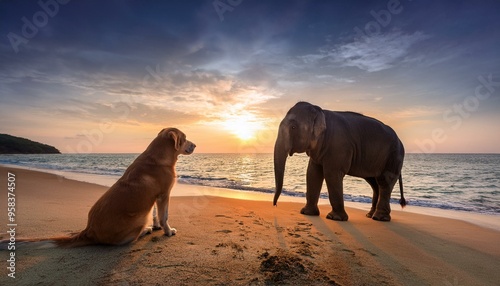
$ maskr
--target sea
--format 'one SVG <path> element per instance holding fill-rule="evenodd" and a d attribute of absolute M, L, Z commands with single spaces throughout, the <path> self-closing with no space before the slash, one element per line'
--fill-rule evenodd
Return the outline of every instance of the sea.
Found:
<path fill-rule="evenodd" d="M 500 154 L 406 154 L 402 173 L 405 196 L 410 206 L 462 211 L 474 213 L 500 215 Z M 274 193 L 273 154 L 195 154 L 189 156 L 180 156 L 176 166 L 178 183 L 225 188 L 243 192 Z M 62 175 L 79 174 L 88 175 L 87 178 L 107 178 L 109 183 L 116 181 L 139 154 L 55 154 L 33 155 L 0 155 L 0 164 L 46 171 Z M 308 158 L 305 154 L 296 154 L 287 159 L 282 196 L 305 197 L 306 185 L 306 173 Z M 344 180 L 344 201 L 370 204 L 372 192 L 370 186 L 362 179 L 347 176 Z M 392 194 L 393 203 L 397 203 L 400 196 L 397 184 Z M 321 198 L 328 198 L 326 184 L 322 189 Z"/>

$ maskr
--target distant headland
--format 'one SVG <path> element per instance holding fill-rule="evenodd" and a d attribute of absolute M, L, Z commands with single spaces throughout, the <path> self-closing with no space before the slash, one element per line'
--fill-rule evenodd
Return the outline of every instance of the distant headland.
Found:
<path fill-rule="evenodd" d="M 0 134 L 0 154 L 60 154 L 61 152 L 56 148 L 52 146 L 29 140 L 24 138 L 12 136 L 7 134 Z"/>

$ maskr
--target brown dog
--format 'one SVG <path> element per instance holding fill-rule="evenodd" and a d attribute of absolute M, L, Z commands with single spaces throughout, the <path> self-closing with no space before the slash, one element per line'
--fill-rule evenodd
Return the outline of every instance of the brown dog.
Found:
<path fill-rule="evenodd" d="M 166 235 L 170 236 L 176 234 L 176 229 L 170 227 L 168 223 L 168 211 L 170 192 L 176 180 L 175 165 L 179 154 L 189 155 L 193 153 L 196 145 L 186 139 L 185 134 L 176 128 L 167 128 L 162 130 L 146 149 L 127 169 L 123 175 L 94 205 L 89 212 L 87 227 L 81 232 L 70 237 L 61 237 L 46 239 L 26 239 L 21 241 L 32 242 L 38 241 L 43 243 L 40 247 L 60 246 L 65 247 L 74 247 L 95 244 L 122 245 L 135 241 L 142 235 L 151 231 L 151 227 L 146 227 L 151 210 L 156 202 L 160 220 L 153 210 L 153 227 L 158 229 L 161 227 Z"/>

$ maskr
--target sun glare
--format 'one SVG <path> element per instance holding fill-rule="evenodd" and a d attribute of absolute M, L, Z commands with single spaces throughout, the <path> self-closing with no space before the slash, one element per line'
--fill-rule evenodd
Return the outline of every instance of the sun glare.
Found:
<path fill-rule="evenodd" d="M 224 128 L 243 141 L 247 141 L 255 138 L 257 132 L 263 128 L 263 124 L 257 120 L 257 118 L 252 114 L 244 114 L 240 115 L 229 116 L 223 123 Z"/>

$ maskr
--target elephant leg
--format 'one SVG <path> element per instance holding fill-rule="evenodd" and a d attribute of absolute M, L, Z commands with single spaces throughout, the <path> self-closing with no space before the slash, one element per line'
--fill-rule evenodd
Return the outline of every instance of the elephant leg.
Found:
<path fill-rule="evenodd" d="M 324 180 L 323 171 L 323 166 L 316 164 L 311 160 L 309 161 L 307 172 L 306 182 L 307 186 L 306 199 L 306 206 L 301 210 L 301 214 L 318 216 L 320 214 L 318 206 L 318 202 L 322 186 Z"/>
<path fill-rule="evenodd" d="M 376 210 L 376 206 L 378 202 L 379 195 L 379 191 L 377 182 L 375 178 L 371 177 L 372 178 L 365 178 L 365 179 L 369 184 L 371 187 L 373 191 L 372 206 L 370 210 L 366 215 L 368 218 L 372 218 Z"/>
<path fill-rule="evenodd" d="M 391 213 L 390 203 L 390 199 L 393 188 L 396 182 L 393 179 L 383 176 L 377 178 L 377 183 L 379 187 L 379 196 L 375 212 L 372 217 L 372 219 L 380 221 L 391 221 L 390 211 Z"/>
<path fill-rule="evenodd" d="M 332 211 L 327 215 L 327 219 L 330 219 L 340 221 L 348 221 L 348 216 L 346 212 L 345 213 L 343 194 L 343 175 L 339 174 L 333 175 L 326 175 L 325 178 L 327 184 L 330 203 L 332 207 Z"/>

